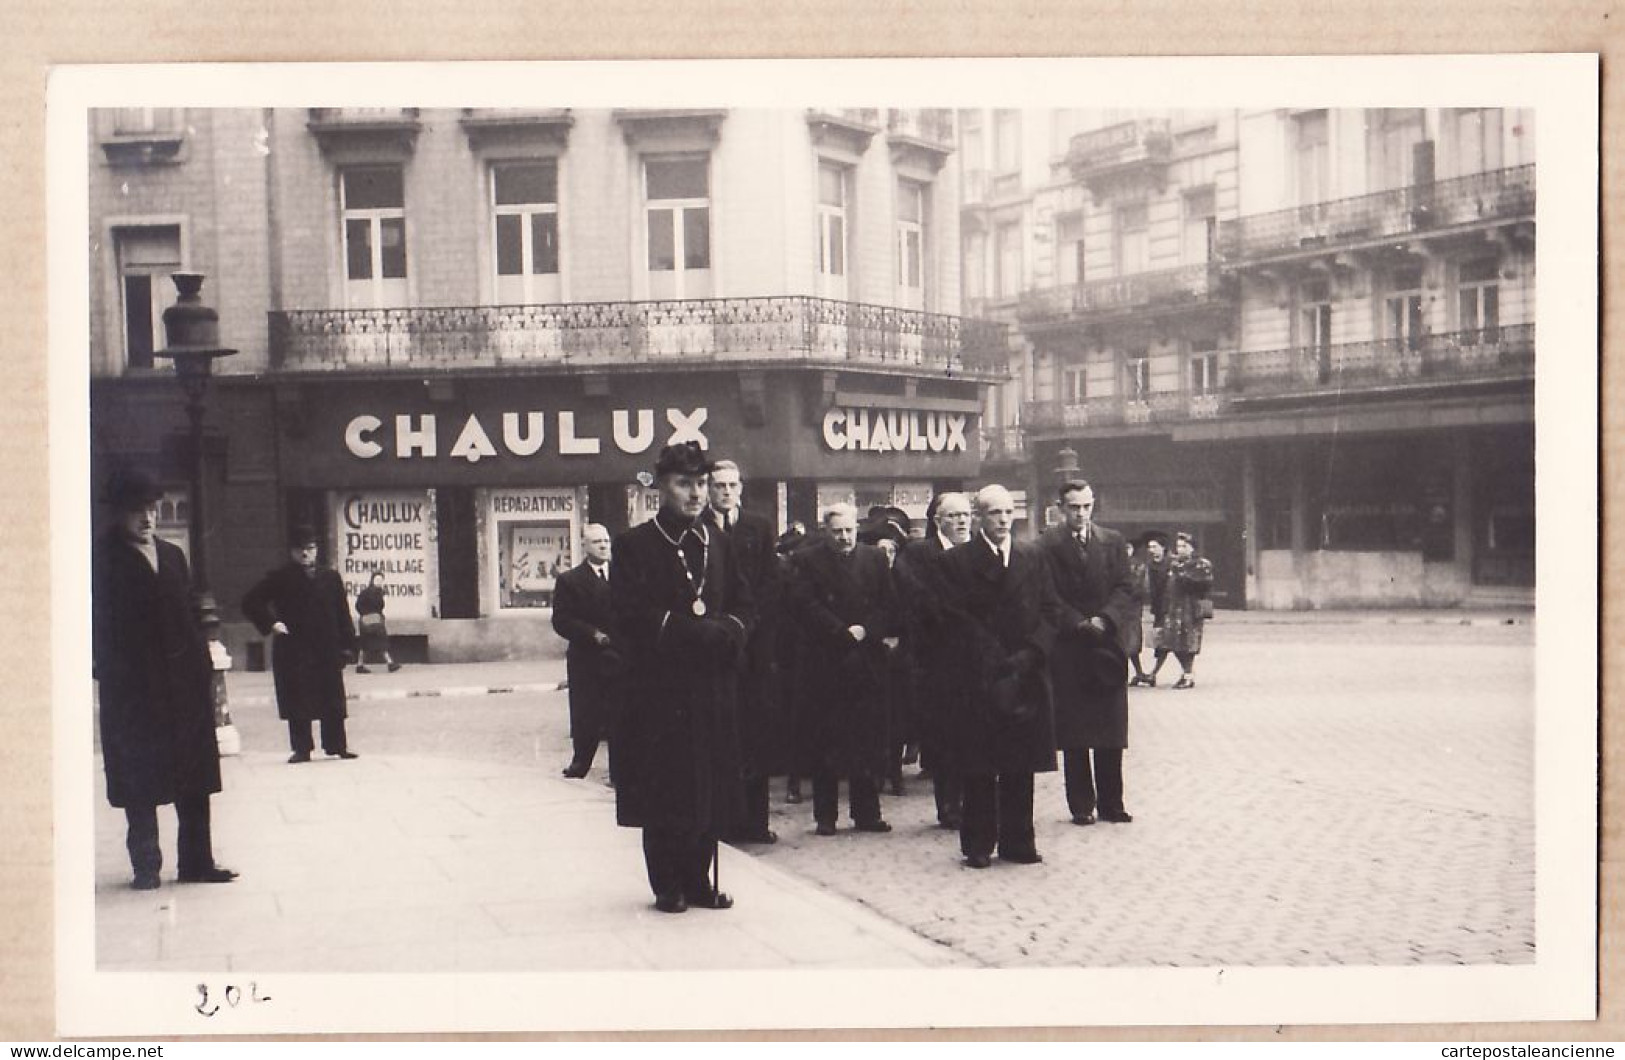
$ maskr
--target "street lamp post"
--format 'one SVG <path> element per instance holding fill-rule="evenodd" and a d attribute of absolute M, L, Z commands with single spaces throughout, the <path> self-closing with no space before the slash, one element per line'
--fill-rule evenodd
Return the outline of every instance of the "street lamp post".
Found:
<path fill-rule="evenodd" d="M 203 304 L 200 293 L 205 277 L 199 273 L 174 273 L 172 278 L 178 290 L 177 302 L 162 313 L 167 346 L 154 355 L 171 359 L 185 398 L 189 431 L 186 451 L 189 479 L 190 511 L 188 535 L 193 583 L 193 602 L 208 643 L 213 664 L 213 695 L 223 754 L 236 752 L 236 732 L 231 723 L 222 671 L 230 668 L 230 659 L 221 640 L 218 610 L 209 585 L 208 563 L 206 554 L 203 437 L 205 401 L 214 360 L 238 352 L 219 345 L 218 312 Z"/>

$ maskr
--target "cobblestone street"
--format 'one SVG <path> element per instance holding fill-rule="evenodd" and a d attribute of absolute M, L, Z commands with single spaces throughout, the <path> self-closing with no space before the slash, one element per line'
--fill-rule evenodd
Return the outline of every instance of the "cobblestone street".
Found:
<path fill-rule="evenodd" d="M 1039 777 L 1035 802 L 1041 864 L 970 872 L 959 865 L 956 834 L 936 829 L 929 780 L 906 770 L 906 795 L 882 800 L 893 835 L 859 835 L 846 820 L 836 838 L 812 835 L 809 805 L 787 806 L 775 790 L 776 848 L 751 848 L 760 857 L 867 905 L 905 926 L 990 966 L 1302 965 L 1527 962 L 1534 957 L 1533 680 L 1531 627 L 1226 626 L 1221 615 L 1199 660 L 1197 690 L 1135 689 L 1131 699 L 1131 745 L 1124 764 L 1132 824 L 1076 827 L 1067 818 L 1059 772 Z"/>

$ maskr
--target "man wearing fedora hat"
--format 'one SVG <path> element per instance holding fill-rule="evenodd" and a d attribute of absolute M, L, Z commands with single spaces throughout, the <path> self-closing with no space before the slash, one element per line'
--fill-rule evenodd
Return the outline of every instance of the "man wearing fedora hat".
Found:
<path fill-rule="evenodd" d="M 1122 753 L 1127 744 L 1127 657 L 1124 641 L 1130 622 L 1138 622 L 1123 536 L 1094 522 L 1095 493 L 1082 479 L 1064 482 L 1056 493 L 1064 522 L 1043 533 L 1040 543 L 1051 569 L 1061 608 L 1060 630 L 1051 664 L 1055 701 L 1057 747 L 1063 752 L 1065 791 L 1073 824 L 1089 825 L 1098 820 L 1125 823 L 1133 820 L 1123 806 Z"/>
<path fill-rule="evenodd" d="M 115 520 L 106 535 L 96 542 L 92 560 L 92 650 L 108 801 L 126 812 L 127 846 L 137 890 L 157 889 L 162 865 L 156 806 L 174 804 L 178 822 L 178 881 L 227 883 L 238 874 L 215 864 L 212 851 L 210 795 L 221 790 L 208 646 L 191 602 L 188 564 L 180 548 L 155 536 L 159 487 L 141 471 L 124 470 L 111 477 L 103 497 Z"/>
<path fill-rule="evenodd" d="M 658 911 L 680 914 L 692 906 L 725 910 L 734 904 L 713 875 L 719 833 L 741 819 L 742 792 L 736 706 L 739 673 L 753 617 L 751 588 L 728 537 L 704 520 L 710 465 L 697 443 L 664 447 L 655 468 L 661 507 L 654 518 L 621 534 L 614 543 L 616 574 L 610 585 L 613 611 L 626 649 L 628 687 L 620 728 L 610 746 L 619 825 L 641 829 L 647 873 Z"/>
<path fill-rule="evenodd" d="M 343 584 L 335 572 L 317 565 L 318 537 L 314 529 L 301 524 L 289 537 L 289 562 L 265 575 L 243 598 L 242 610 L 263 636 L 272 638 L 273 676 L 279 716 L 288 723 L 293 764 L 309 762 L 313 748 L 311 721 L 319 721 L 323 751 L 332 758 L 353 759 L 359 756 L 349 749 L 345 724 L 347 712 L 343 677 L 349 654 L 355 650 L 356 634 Z"/>

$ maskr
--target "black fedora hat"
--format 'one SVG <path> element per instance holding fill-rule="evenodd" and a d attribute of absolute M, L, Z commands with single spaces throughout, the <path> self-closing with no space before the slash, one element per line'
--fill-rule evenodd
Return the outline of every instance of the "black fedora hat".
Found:
<path fill-rule="evenodd" d="M 670 474 L 689 475 L 708 475 L 712 469 L 712 465 L 697 442 L 691 442 L 666 446 L 661 450 L 656 463 L 655 474 L 657 478 Z"/>
<path fill-rule="evenodd" d="M 105 483 L 101 498 L 113 511 L 124 512 L 146 507 L 154 503 L 162 497 L 164 491 L 154 478 L 138 468 L 124 467 L 114 471 Z"/>

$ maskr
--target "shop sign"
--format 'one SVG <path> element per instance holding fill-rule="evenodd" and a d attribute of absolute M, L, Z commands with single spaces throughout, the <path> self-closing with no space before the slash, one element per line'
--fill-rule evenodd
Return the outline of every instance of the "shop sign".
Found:
<path fill-rule="evenodd" d="M 567 410 L 550 414 L 542 411 L 471 414 L 463 421 L 445 420 L 433 413 L 394 415 L 388 419 L 372 414 L 357 415 L 348 422 L 344 434 L 345 447 L 353 456 L 365 460 L 388 456 L 399 460 L 452 458 L 476 464 L 481 460 L 505 455 L 522 458 L 535 457 L 548 448 L 559 456 L 597 456 L 605 449 L 606 438 L 578 422 L 576 412 Z M 660 436 L 663 446 L 694 441 L 703 449 L 710 449 L 704 429 L 710 412 L 706 407 L 687 409 L 668 407 L 658 413 L 651 408 L 613 410 L 610 415 L 608 443 L 625 455 L 648 452 Z"/>
<path fill-rule="evenodd" d="M 431 618 L 428 561 L 430 545 L 430 508 L 428 495 L 425 491 L 340 492 L 334 495 L 336 539 L 335 565 L 352 606 L 355 596 L 368 584 L 373 571 L 382 571 L 387 618 Z"/>
<path fill-rule="evenodd" d="M 877 453 L 902 452 L 964 452 L 968 451 L 967 436 L 968 414 L 959 412 L 936 412 L 837 407 L 828 410 L 823 417 L 822 432 L 824 443 L 832 451 L 859 451 Z"/>

